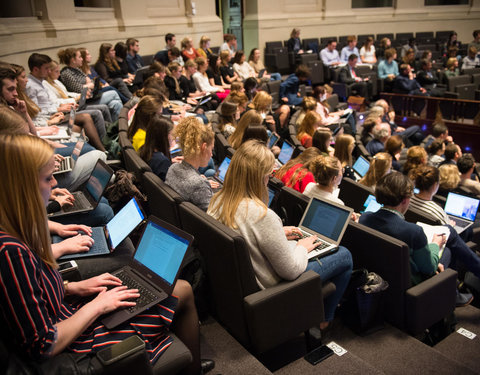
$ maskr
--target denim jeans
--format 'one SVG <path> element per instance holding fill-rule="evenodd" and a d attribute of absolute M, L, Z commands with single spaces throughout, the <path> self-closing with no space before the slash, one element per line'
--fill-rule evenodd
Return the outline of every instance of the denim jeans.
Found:
<path fill-rule="evenodd" d="M 106 157 L 105 153 L 97 150 L 90 151 L 86 154 L 82 155 L 78 158 L 72 171 L 56 175 L 55 176 L 59 188 L 66 188 L 71 191 L 74 191 L 80 187 L 83 183 L 87 181 L 98 159 L 103 159 L 101 160 L 106 161 Z M 71 150 L 73 151 L 73 145 Z"/>
<path fill-rule="evenodd" d="M 50 219 L 52 220 L 65 225 L 70 224 L 82 224 L 93 227 L 102 226 L 106 225 L 114 216 L 114 212 L 110 206 L 108 200 L 102 196 L 99 203 L 96 208 L 92 211 L 86 213 L 82 213 L 55 218 Z"/>
<path fill-rule="evenodd" d="M 210 177 L 214 175 L 216 171 L 214 163 L 212 158 L 211 158 L 206 167 L 201 167 L 198 169 L 199 173 L 204 175 L 206 177 Z"/>
<path fill-rule="evenodd" d="M 112 121 L 114 122 L 117 120 L 121 110 L 123 106 L 123 104 L 121 100 L 116 91 L 112 90 L 108 90 L 108 91 L 103 92 L 101 97 L 98 103 L 101 104 L 105 104 L 109 107 L 111 115 Z"/>
<path fill-rule="evenodd" d="M 451 252 L 451 268 L 456 270 L 456 263 L 459 261 L 463 263 L 466 268 L 476 276 L 480 278 L 480 257 L 476 255 L 476 253 L 470 249 L 452 226 L 448 225 L 446 226 L 450 229 L 450 234 L 446 244 L 446 246 Z"/>
<path fill-rule="evenodd" d="M 62 143 L 65 147 L 60 148 L 56 148 L 54 152 L 62 156 L 70 156 L 73 152 L 76 142 L 70 142 L 66 143 Z M 87 143 L 84 143 L 84 145 L 80 153 L 80 156 L 85 155 L 85 154 L 96 150 L 95 148 Z"/>
<path fill-rule="evenodd" d="M 351 253 L 345 247 L 340 246 L 338 251 L 335 253 L 322 258 L 310 260 L 307 265 L 306 270 L 312 270 L 320 275 L 323 283 L 330 281 L 334 283 L 336 287 L 336 291 L 324 300 L 325 321 L 333 321 L 335 310 L 342 297 L 350 279 L 353 265 Z"/>
<path fill-rule="evenodd" d="M 281 77 L 280 73 L 270 73 L 271 78 L 270 79 L 271 81 L 275 81 L 280 80 L 281 82 Z"/>

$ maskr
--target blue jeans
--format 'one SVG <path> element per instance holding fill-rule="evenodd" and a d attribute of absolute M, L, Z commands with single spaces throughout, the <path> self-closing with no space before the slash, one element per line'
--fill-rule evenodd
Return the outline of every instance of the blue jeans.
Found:
<path fill-rule="evenodd" d="M 98 104 L 106 104 L 109 108 L 112 120 L 114 122 L 117 120 L 121 110 L 123 106 L 123 104 L 121 100 L 116 91 L 112 90 L 108 90 L 108 91 L 103 92 Z"/>
<path fill-rule="evenodd" d="M 206 167 L 201 167 L 198 169 L 199 173 L 204 175 L 206 177 L 210 177 L 214 175 L 216 171 L 214 163 L 212 158 L 211 158 Z"/>
<path fill-rule="evenodd" d="M 62 144 L 66 146 L 67 147 L 57 148 L 56 148 L 54 152 L 62 156 L 70 156 L 73 152 L 76 142 L 70 142 Z M 84 143 L 83 147 L 79 155 L 83 155 L 91 151 L 97 150 L 95 148 L 87 143 Z"/>
<path fill-rule="evenodd" d="M 324 300 L 325 320 L 329 322 L 333 320 L 336 308 L 342 297 L 350 279 L 353 265 L 351 253 L 345 247 L 340 246 L 338 251 L 335 253 L 322 258 L 310 260 L 307 265 L 306 270 L 312 270 L 320 275 L 323 283 L 330 281 L 334 283 L 336 287 L 336 291 Z"/>
<path fill-rule="evenodd" d="M 271 78 L 270 79 L 271 81 L 275 81 L 280 80 L 281 82 L 281 77 L 280 73 L 270 73 Z"/>
<path fill-rule="evenodd" d="M 53 218 L 50 220 L 58 222 L 65 225 L 70 224 L 82 224 L 93 227 L 104 226 L 114 217 L 114 213 L 112 209 L 109 204 L 108 200 L 103 196 L 96 208 L 92 211 L 85 213 L 71 215 L 63 217 Z"/>
<path fill-rule="evenodd" d="M 472 251 L 460 237 L 456 231 L 452 226 L 448 225 L 446 226 L 450 229 L 450 234 L 446 244 L 446 246 L 451 252 L 451 269 L 457 269 L 456 265 L 457 261 L 462 262 L 468 270 L 474 274 L 475 276 L 480 277 L 480 257 L 476 255 L 476 253 Z"/>

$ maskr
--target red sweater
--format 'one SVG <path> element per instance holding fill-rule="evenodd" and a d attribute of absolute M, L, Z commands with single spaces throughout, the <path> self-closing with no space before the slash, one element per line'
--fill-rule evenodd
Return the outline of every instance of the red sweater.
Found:
<path fill-rule="evenodd" d="M 310 182 L 315 182 L 313 174 L 305 169 L 299 172 L 293 185 L 289 184 L 289 181 L 297 169 L 303 167 L 303 164 L 299 163 L 290 168 L 281 179 L 283 183 L 287 186 L 292 188 L 302 193 Z"/>

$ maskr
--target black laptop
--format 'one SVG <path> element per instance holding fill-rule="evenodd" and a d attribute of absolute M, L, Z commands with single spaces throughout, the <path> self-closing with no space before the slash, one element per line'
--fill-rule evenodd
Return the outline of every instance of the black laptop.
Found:
<path fill-rule="evenodd" d="M 92 237 L 94 242 L 90 249 L 86 252 L 65 255 L 59 258 L 61 260 L 67 260 L 108 254 L 112 253 L 117 246 L 144 220 L 144 215 L 138 203 L 134 197 L 104 226 L 92 228 Z M 52 236 L 52 242 L 57 243 L 63 241 L 64 239 L 58 236 Z"/>
<path fill-rule="evenodd" d="M 91 211 L 96 208 L 110 180 L 114 173 L 112 169 L 102 160 L 98 159 L 96 164 L 89 178 L 84 186 L 78 191 L 72 193 L 75 199 L 73 206 L 65 206 L 59 211 L 49 214 L 49 217 L 58 217 Z"/>
<path fill-rule="evenodd" d="M 172 294 L 184 257 L 193 240 L 193 236 L 153 216 L 149 216 L 147 223 L 133 258 L 127 265 L 118 270 L 110 273 L 122 280 L 122 283 L 132 289 L 138 289 L 140 294 L 139 298 L 135 300 L 136 305 L 132 307 L 119 309 L 107 315 L 102 319 L 102 323 L 109 329 L 113 328 L 160 302 Z"/>

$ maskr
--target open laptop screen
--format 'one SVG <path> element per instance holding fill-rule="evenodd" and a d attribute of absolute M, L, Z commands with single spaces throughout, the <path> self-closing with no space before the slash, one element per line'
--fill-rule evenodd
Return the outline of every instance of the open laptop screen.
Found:
<path fill-rule="evenodd" d="M 338 207 L 325 201 L 313 198 L 302 222 L 302 226 L 322 235 L 336 242 L 342 234 L 346 221 L 349 220 L 351 214 L 349 209 Z"/>
<path fill-rule="evenodd" d="M 448 195 L 444 210 L 447 214 L 472 221 L 475 221 L 476 214 L 479 206 L 480 200 L 475 198 L 462 195 L 450 192 Z"/>
<path fill-rule="evenodd" d="M 290 159 L 293 153 L 294 147 L 287 142 L 285 141 L 282 146 L 280 154 L 278 155 L 278 159 L 282 164 L 286 164 Z"/>
<path fill-rule="evenodd" d="M 223 184 L 225 177 L 226 173 L 230 164 L 231 160 L 229 157 L 225 157 L 218 169 L 218 178 Z"/>
<path fill-rule="evenodd" d="M 272 133 L 268 141 L 268 148 L 272 148 L 275 145 L 279 138 L 277 135 Z"/>
<path fill-rule="evenodd" d="M 356 160 L 356 161 L 353 166 L 354 171 L 356 172 L 362 177 L 366 174 L 369 168 L 370 164 L 368 160 L 361 156 Z"/>
<path fill-rule="evenodd" d="M 361 212 L 359 213 L 368 212 L 377 212 L 383 205 L 379 203 L 376 201 L 376 197 L 374 195 L 370 194 L 364 203 L 364 210 Z"/>
<path fill-rule="evenodd" d="M 110 239 L 112 247 L 116 248 L 120 242 L 124 240 L 135 228 L 144 218 L 144 216 L 135 198 L 132 198 L 106 225 Z"/>
<path fill-rule="evenodd" d="M 102 164 L 99 159 L 87 183 L 86 187 L 87 191 L 91 194 L 92 198 L 97 202 L 99 201 L 112 175 L 111 170 L 109 170 L 109 167 L 104 164 Z"/>
<path fill-rule="evenodd" d="M 177 272 L 180 267 L 186 252 L 189 246 L 189 241 L 153 222 L 149 221 L 135 254 L 134 259 L 155 273 L 161 278 L 171 285 L 174 283 Z"/>

